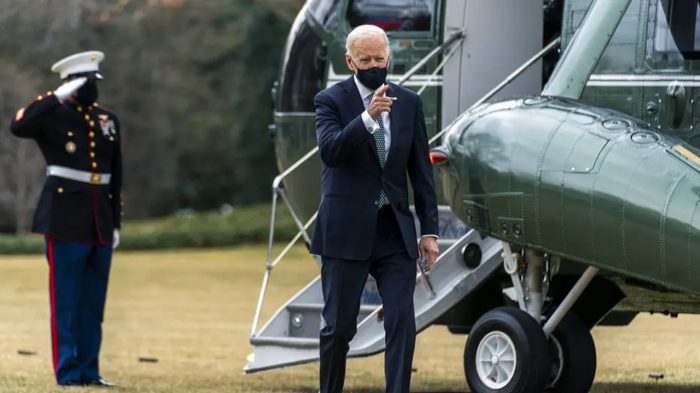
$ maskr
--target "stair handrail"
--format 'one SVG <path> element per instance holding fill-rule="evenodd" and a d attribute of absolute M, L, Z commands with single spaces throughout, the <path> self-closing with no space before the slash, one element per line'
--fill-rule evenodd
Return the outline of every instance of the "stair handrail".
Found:
<path fill-rule="evenodd" d="M 316 218 L 318 210 L 306 223 L 302 223 L 290 202 L 282 185 L 283 180 L 317 153 L 319 149 L 317 145 L 275 178 L 272 184 L 273 197 L 271 213 L 271 221 L 265 272 L 251 331 L 251 336 L 255 338 L 267 288 L 272 270 L 281 260 L 302 235 L 306 242 L 310 244 L 310 239 L 306 231 Z M 273 261 L 274 230 L 276 215 L 278 195 L 282 197 L 299 230 L 299 231 L 283 250 L 277 258 Z M 560 44 L 562 38 L 558 37 L 510 74 L 500 83 L 469 107 L 465 113 L 481 105 L 510 83 L 532 65 Z M 450 52 L 437 68 L 441 70 L 452 55 L 456 52 L 456 48 L 451 46 L 457 43 L 461 44 L 466 36 L 464 31 L 457 31 L 442 44 L 427 55 L 406 73 L 396 84 L 400 85 L 404 83 L 427 62 L 437 54 L 452 48 Z M 452 127 L 453 122 L 435 135 L 429 141 L 430 146 Z M 430 77 L 420 90 L 421 93 L 433 77 Z"/>
<path fill-rule="evenodd" d="M 318 210 L 306 223 L 302 223 L 290 202 L 282 185 L 283 180 L 317 153 L 320 148 L 316 146 L 275 178 L 272 184 L 273 192 L 270 229 L 265 273 L 263 279 L 251 331 L 251 337 L 255 337 L 271 273 L 274 268 L 299 239 L 302 235 L 306 242 L 310 244 L 310 239 L 306 230 L 316 220 Z M 282 197 L 299 230 L 299 231 L 273 262 L 274 229 L 275 225 L 278 195 Z M 421 94 L 434 75 L 441 70 L 456 51 L 455 43 L 461 44 L 466 36 L 464 31 L 457 31 L 447 40 L 428 54 L 405 74 L 396 84 L 402 85 L 425 64 L 436 55 L 451 48 L 451 50 L 424 84 L 419 91 Z M 560 44 L 562 38 L 558 37 L 529 59 L 468 108 L 467 112 L 479 106 L 491 98 L 520 75 L 533 64 L 539 60 Z M 453 126 L 453 122 L 428 140 L 430 146 Z"/>
<path fill-rule="evenodd" d="M 482 104 L 491 98 L 503 88 L 509 84 L 533 64 L 539 60 L 559 45 L 561 41 L 561 37 L 558 37 L 553 40 L 546 46 L 509 75 L 500 83 L 484 95 L 467 109 L 464 113 L 468 112 Z M 455 121 L 443 129 L 431 138 L 429 140 L 429 144 L 432 144 L 444 135 L 460 117 L 458 117 Z"/>

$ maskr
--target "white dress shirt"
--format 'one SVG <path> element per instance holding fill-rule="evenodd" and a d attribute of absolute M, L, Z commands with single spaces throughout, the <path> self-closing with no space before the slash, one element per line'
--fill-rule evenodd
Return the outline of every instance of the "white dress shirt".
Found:
<path fill-rule="evenodd" d="M 387 160 L 391 145 L 390 120 L 389 112 L 382 112 L 381 114 L 384 127 L 385 151 L 385 158 Z M 372 118 L 366 110 L 362 114 L 363 123 L 368 131 L 373 134 L 380 128 L 378 123 Z M 354 76 L 354 80 L 361 97 L 364 105 L 367 105 L 367 96 L 371 97 L 374 92 L 366 87 L 358 80 L 357 76 Z"/>

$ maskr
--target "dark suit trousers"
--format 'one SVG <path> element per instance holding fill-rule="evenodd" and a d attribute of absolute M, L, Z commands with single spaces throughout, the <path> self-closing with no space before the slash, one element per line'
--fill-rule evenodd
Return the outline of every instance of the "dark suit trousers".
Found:
<path fill-rule="evenodd" d="M 415 261 L 407 254 L 392 207 L 387 206 L 379 211 L 376 235 L 372 255 L 368 261 L 347 260 L 323 257 L 321 273 L 323 294 L 325 303 L 322 314 L 327 325 L 320 331 L 320 385 L 322 393 L 340 393 L 343 389 L 349 344 L 355 334 L 362 292 L 369 273 L 376 279 L 384 310 L 384 326 L 386 334 L 385 369 L 386 393 L 409 393 L 411 372 L 416 333 L 413 300 L 416 272 Z"/>

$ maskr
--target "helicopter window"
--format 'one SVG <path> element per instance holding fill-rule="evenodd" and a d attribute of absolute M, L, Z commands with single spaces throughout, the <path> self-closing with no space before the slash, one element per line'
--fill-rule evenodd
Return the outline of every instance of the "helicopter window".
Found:
<path fill-rule="evenodd" d="M 660 0 L 656 14 L 656 26 L 654 38 L 654 50 L 657 60 L 668 61 L 696 60 L 700 58 L 700 0 Z"/>
<path fill-rule="evenodd" d="M 435 10 L 435 0 L 351 0 L 348 10 L 348 20 L 351 26 L 354 27 L 365 24 L 370 24 L 378 26 L 387 31 L 430 31 Z"/>
<path fill-rule="evenodd" d="M 321 40 L 305 22 L 300 25 L 293 38 L 291 45 L 287 50 L 282 76 L 280 109 L 285 112 L 314 112 L 314 97 L 323 87 L 322 83 L 326 66 L 324 47 Z"/>

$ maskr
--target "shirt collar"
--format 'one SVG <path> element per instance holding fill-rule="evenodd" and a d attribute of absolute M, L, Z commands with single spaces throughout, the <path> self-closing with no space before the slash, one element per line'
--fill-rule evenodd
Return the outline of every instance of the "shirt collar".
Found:
<path fill-rule="evenodd" d="M 364 101 L 367 96 L 371 95 L 375 92 L 374 91 L 369 89 L 360 82 L 356 75 L 353 75 L 353 78 L 360 95 L 363 101 Z"/>

